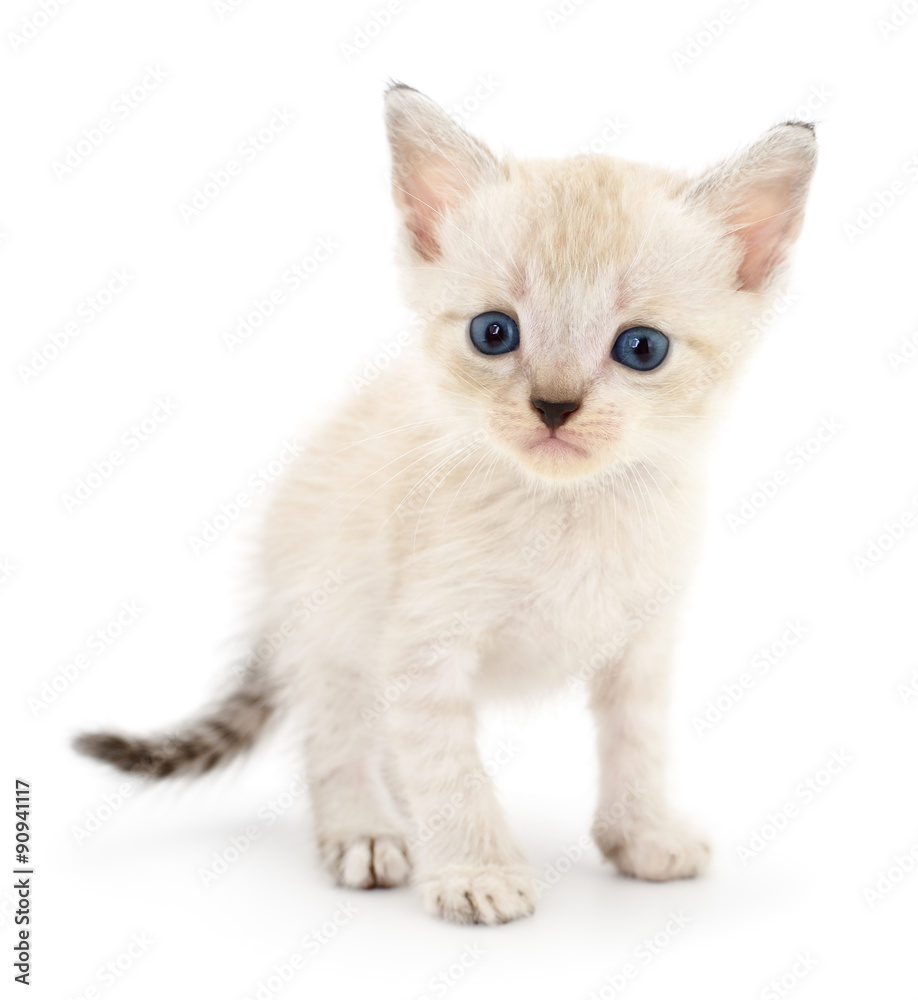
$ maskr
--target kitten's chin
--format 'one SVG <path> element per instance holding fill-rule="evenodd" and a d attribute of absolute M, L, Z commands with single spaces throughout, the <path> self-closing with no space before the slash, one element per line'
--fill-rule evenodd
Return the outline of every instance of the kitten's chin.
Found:
<path fill-rule="evenodd" d="M 599 456 L 572 441 L 556 436 L 545 435 L 515 449 L 515 456 L 524 469 L 544 479 L 560 481 L 578 479 L 592 475 L 604 464 Z"/>

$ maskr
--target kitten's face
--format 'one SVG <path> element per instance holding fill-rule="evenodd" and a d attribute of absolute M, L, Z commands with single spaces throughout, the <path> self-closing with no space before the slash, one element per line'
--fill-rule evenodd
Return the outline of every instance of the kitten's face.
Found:
<path fill-rule="evenodd" d="M 473 406 L 492 443 L 534 474 L 553 479 L 581 478 L 616 462 L 650 457 L 653 453 L 678 448 L 679 439 L 703 413 L 704 404 L 717 382 L 706 373 L 754 297 L 735 290 L 736 258 L 718 248 L 711 219 L 685 209 L 679 197 L 685 183 L 667 175 L 606 158 L 584 157 L 552 163 L 508 165 L 509 181 L 481 190 L 442 231 L 440 259 L 424 289 L 437 306 L 429 314 L 427 348 L 445 394 L 444 405 Z M 519 347 L 493 356 L 477 349 L 469 332 L 472 318 L 493 310 L 508 315 L 518 328 Z M 664 335 L 643 346 L 650 364 L 665 350 L 662 363 L 645 371 L 613 358 L 613 346 L 625 330 L 647 340 L 636 328 L 648 328 Z M 558 427 L 550 428 L 533 400 L 577 404 Z"/>
<path fill-rule="evenodd" d="M 436 107 L 414 91 L 396 91 L 422 136 L 406 162 L 399 163 L 399 126 L 389 122 L 396 158 L 396 196 L 406 214 L 408 294 L 412 304 L 428 320 L 425 347 L 445 408 L 477 419 L 493 445 L 537 477 L 556 480 L 583 478 L 620 462 L 656 460 L 681 453 L 729 372 L 716 372 L 716 360 L 768 302 L 761 292 L 774 276 L 799 225 L 799 211 L 791 215 L 781 198 L 801 202 L 800 183 L 779 183 L 763 169 L 760 155 L 751 171 L 759 198 L 722 199 L 715 176 L 698 182 L 660 170 L 596 155 L 563 160 L 496 163 L 487 151 L 453 126 L 423 117 Z M 792 154 L 813 144 L 810 130 L 785 126 L 791 141 L 779 144 L 777 159 L 786 165 Z M 812 152 L 793 161 L 797 169 L 812 170 Z M 735 185 L 735 172 L 720 170 Z M 483 313 L 499 314 L 473 323 Z"/>

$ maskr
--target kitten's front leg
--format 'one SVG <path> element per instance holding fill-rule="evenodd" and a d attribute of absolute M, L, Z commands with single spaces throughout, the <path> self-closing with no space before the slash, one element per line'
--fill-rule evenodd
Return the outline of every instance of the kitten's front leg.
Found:
<path fill-rule="evenodd" d="M 689 823 L 672 812 L 665 797 L 666 735 L 672 637 L 670 621 L 659 620 L 646 623 L 617 661 L 602 668 L 591 679 L 591 704 L 597 723 L 600 764 L 600 796 L 592 833 L 603 854 L 625 874 L 656 881 L 696 876 L 704 870 L 711 854 L 709 844 Z"/>
<path fill-rule="evenodd" d="M 501 924 L 533 913 L 537 894 L 532 873 L 513 840 L 485 772 L 476 746 L 474 709 L 467 684 L 477 664 L 471 649 L 455 649 L 434 664 L 414 670 L 412 680 L 388 710 L 388 726 L 401 788 L 413 816 L 416 831 L 410 845 L 416 882 L 428 911 L 459 923 Z"/>

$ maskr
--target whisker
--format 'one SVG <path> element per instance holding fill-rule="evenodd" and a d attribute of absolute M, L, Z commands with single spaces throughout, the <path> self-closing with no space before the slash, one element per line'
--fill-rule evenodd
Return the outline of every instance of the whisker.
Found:
<path fill-rule="evenodd" d="M 470 478 L 488 456 L 486 452 L 472 468 L 466 477 L 456 491 L 443 518 L 442 527 L 443 532 L 445 533 L 446 522 L 451 511 L 463 488 Z"/>
<path fill-rule="evenodd" d="M 450 442 L 435 446 L 419 458 L 399 470 L 386 480 L 370 493 L 363 497 L 338 523 L 338 528 L 364 503 L 391 482 L 397 478 L 415 465 L 448 446 Z M 340 500 L 342 496 L 350 492 L 357 486 L 376 475 L 384 469 L 422 447 L 430 446 L 431 442 L 426 441 L 419 445 L 410 449 L 363 478 L 357 483 L 353 484 L 346 490 L 338 494 L 332 502 L 324 508 L 322 513 Z"/>
<path fill-rule="evenodd" d="M 481 442 L 472 447 L 468 447 L 459 453 L 458 459 L 454 465 L 449 468 L 444 476 L 435 485 L 433 489 L 425 500 L 416 520 L 413 541 L 413 551 L 416 555 L 417 547 L 417 539 L 422 517 L 430 500 L 443 484 L 451 473 L 469 457 L 475 453 L 484 444 Z"/>

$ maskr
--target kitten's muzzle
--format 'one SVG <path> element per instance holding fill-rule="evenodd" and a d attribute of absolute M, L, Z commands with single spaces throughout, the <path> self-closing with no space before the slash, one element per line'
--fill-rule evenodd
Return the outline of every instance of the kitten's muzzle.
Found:
<path fill-rule="evenodd" d="M 532 399 L 531 402 L 544 424 L 552 430 L 564 424 L 570 414 L 577 410 L 580 405 L 580 401 L 569 401 L 555 402 L 539 399 Z"/>

